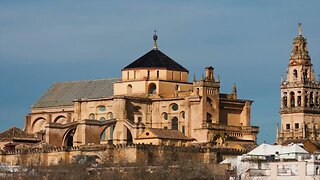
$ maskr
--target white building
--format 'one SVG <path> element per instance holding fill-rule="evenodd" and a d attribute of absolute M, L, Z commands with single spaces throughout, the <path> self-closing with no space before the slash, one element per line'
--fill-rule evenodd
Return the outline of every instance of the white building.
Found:
<path fill-rule="evenodd" d="M 292 180 L 297 179 L 301 180 L 308 179 L 320 179 L 320 156 L 314 154 L 310 154 L 297 144 L 291 144 L 287 146 L 279 145 L 271 145 L 263 143 L 248 153 L 233 159 L 227 159 L 221 162 L 222 165 L 227 163 L 231 164 L 231 169 L 234 173 L 233 179 L 276 179 L 283 180 L 288 179 Z"/>

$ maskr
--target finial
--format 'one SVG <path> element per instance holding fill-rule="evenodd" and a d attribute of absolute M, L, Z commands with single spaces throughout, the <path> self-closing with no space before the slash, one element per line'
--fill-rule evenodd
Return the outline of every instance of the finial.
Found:
<path fill-rule="evenodd" d="M 154 30 L 153 41 L 154 39 L 153 49 L 156 50 L 158 49 L 157 44 L 157 42 L 156 42 L 158 38 L 157 34 L 155 33 L 158 31 Z"/>
<path fill-rule="evenodd" d="M 198 81 L 196 79 L 196 75 L 194 73 L 194 77 L 193 82 L 194 82 Z"/>
<path fill-rule="evenodd" d="M 237 88 L 235 83 L 234 83 L 232 92 L 233 94 L 237 94 Z"/>
<path fill-rule="evenodd" d="M 298 35 L 301 36 L 302 36 L 302 25 L 299 21 L 298 26 Z"/>

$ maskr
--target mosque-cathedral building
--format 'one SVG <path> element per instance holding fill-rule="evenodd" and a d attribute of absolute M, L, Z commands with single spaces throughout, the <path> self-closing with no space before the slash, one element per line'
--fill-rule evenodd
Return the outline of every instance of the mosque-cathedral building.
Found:
<path fill-rule="evenodd" d="M 259 130 L 257 126 L 251 126 L 250 119 L 251 100 L 237 99 L 237 91 L 235 85 L 231 94 L 224 94 L 220 92 L 220 79 L 215 77 L 213 67 L 205 67 L 205 76 L 198 80 L 194 78 L 193 82 L 189 82 L 189 71 L 159 50 L 157 44 L 157 36 L 155 33 L 153 49 L 145 54 L 122 69 L 122 79 L 103 79 L 84 81 L 64 82 L 54 83 L 44 95 L 32 106 L 31 111 L 25 118 L 25 131 L 29 134 L 34 134 L 40 140 L 54 146 L 75 146 L 93 144 L 103 144 L 112 140 L 113 144 L 134 143 L 140 143 L 160 145 L 190 146 L 194 144 L 208 144 L 229 147 L 239 145 L 256 144 L 257 134 Z"/>
<path fill-rule="evenodd" d="M 133 162 L 150 158 L 150 150 L 146 151 L 146 146 L 154 150 L 154 156 L 160 157 L 167 152 L 179 152 L 181 157 L 186 157 L 190 159 L 200 159 L 205 162 L 219 162 L 228 156 L 234 156 L 245 153 L 257 144 L 257 135 L 259 131 L 259 127 L 251 125 L 250 113 L 253 101 L 238 98 L 237 89 L 235 85 L 230 93 L 220 93 L 220 78 L 215 76 L 213 66 L 205 67 L 205 74 L 198 80 L 194 75 L 192 83 L 189 79 L 189 70 L 160 51 L 157 44 L 158 37 L 154 33 L 153 40 L 153 48 L 148 52 L 122 69 L 121 78 L 91 80 L 54 83 L 39 99 L 31 108 L 29 113 L 25 118 L 25 129 L 12 128 L 0 134 L 1 162 L 7 162 L 13 164 L 32 164 L 35 158 L 27 154 L 41 154 L 41 162 L 46 165 L 57 164 L 59 158 L 70 162 L 74 155 L 103 154 L 105 162 L 114 162 L 116 158 Z M 276 144 L 284 144 L 302 142 L 314 151 L 319 150 L 320 100 L 320 83 L 316 79 L 307 46 L 307 41 L 302 35 L 301 24 L 298 35 L 293 42 L 293 48 L 287 70 L 287 76 L 281 83 L 281 125 L 277 127 Z M 178 149 L 169 149 L 173 147 Z"/>

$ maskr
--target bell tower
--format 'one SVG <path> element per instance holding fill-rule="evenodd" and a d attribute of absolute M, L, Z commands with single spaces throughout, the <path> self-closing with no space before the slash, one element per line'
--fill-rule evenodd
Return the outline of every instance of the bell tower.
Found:
<path fill-rule="evenodd" d="M 281 107 L 280 111 L 281 115 L 281 126 L 277 128 L 277 143 L 283 143 L 284 141 L 296 139 L 305 139 L 316 140 L 320 139 L 317 135 L 320 131 L 318 127 L 320 123 L 320 115 L 319 100 L 320 86 L 319 81 L 316 80 L 313 68 L 307 46 L 307 40 L 302 35 L 302 30 L 301 23 L 299 23 L 298 30 L 298 36 L 293 41 L 293 46 L 287 70 L 286 79 L 281 82 Z"/>

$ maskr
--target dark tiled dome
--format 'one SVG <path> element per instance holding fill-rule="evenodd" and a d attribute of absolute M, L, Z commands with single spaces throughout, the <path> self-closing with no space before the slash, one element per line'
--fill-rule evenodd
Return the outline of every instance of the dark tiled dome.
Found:
<path fill-rule="evenodd" d="M 149 68 L 155 68 L 171 70 L 178 71 L 188 72 L 188 70 L 163 53 L 159 50 L 157 49 L 153 49 L 147 53 L 130 64 L 124 68 L 122 69 L 125 70 L 130 69 Z"/>

